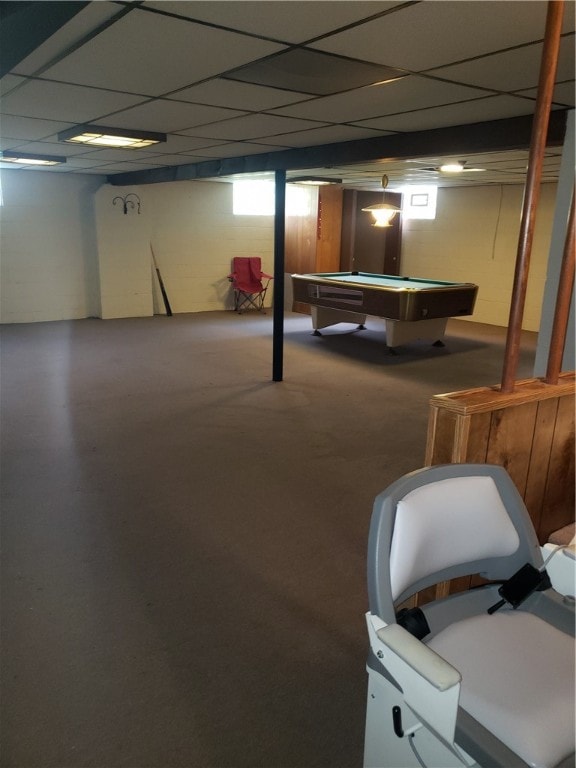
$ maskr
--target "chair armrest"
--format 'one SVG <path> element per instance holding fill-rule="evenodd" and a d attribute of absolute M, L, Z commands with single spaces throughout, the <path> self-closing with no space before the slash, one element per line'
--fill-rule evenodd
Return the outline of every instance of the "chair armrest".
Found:
<path fill-rule="evenodd" d="M 273 276 L 262 272 L 261 275 L 261 279 L 264 278 L 270 279 L 274 279 Z"/>
<path fill-rule="evenodd" d="M 434 651 L 397 624 L 386 625 L 381 619 L 369 613 L 366 615 L 371 648 L 375 655 L 401 688 L 406 704 L 424 724 L 449 744 L 453 744 L 454 738 L 460 690 L 461 676 L 457 670 Z"/>
<path fill-rule="evenodd" d="M 551 580 L 553 588 L 562 595 L 574 596 L 576 589 L 576 552 L 573 544 L 558 546 L 547 542 L 541 549 L 547 572 Z"/>

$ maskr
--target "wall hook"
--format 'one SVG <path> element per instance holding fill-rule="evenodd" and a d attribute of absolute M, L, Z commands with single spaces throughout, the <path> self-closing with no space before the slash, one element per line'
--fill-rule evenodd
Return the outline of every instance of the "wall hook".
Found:
<path fill-rule="evenodd" d="M 113 199 L 113 205 L 116 205 L 116 201 L 121 201 L 123 206 L 123 212 L 125 216 L 128 212 L 128 205 L 133 209 L 137 207 L 137 213 L 140 214 L 140 209 L 141 201 L 138 195 L 134 193 L 129 193 L 124 197 L 118 196 Z"/>

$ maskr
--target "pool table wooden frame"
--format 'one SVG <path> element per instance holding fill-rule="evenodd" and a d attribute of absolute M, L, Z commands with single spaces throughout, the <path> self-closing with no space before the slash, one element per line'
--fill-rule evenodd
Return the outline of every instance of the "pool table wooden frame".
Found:
<path fill-rule="evenodd" d="M 342 322 L 357 323 L 362 328 L 368 315 L 385 319 L 387 347 L 392 348 L 417 339 L 430 339 L 441 346 L 448 318 L 458 316 L 468 316 L 473 313 L 478 287 L 471 283 L 459 283 L 366 273 L 341 272 L 337 273 L 292 274 L 294 301 L 310 304 L 314 333 L 320 335 L 320 329 Z"/>

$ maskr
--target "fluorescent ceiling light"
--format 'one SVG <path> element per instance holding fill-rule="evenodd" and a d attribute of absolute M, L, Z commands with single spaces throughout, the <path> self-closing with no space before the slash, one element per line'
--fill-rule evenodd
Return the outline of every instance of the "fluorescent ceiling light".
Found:
<path fill-rule="evenodd" d="M 66 163 L 66 157 L 22 153 L 14 151 L 3 151 L 1 159 L 2 162 L 8 162 L 16 164 L 21 164 L 43 166 L 51 166 Z"/>
<path fill-rule="evenodd" d="M 166 134 L 136 130 L 132 130 L 92 125 L 81 125 L 58 133 L 59 141 L 86 145 L 128 149 L 139 149 L 166 141 Z"/>

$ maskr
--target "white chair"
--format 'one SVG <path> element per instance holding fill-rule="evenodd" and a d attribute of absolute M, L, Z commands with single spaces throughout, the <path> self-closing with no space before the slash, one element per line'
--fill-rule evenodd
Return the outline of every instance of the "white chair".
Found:
<path fill-rule="evenodd" d="M 369 678 L 364 761 L 365 768 L 382 768 L 471 766 L 553 768 L 574 766 L 574 600 L 551 589 L 537 537 L 524 504 L 507 472 L 500 466 L 452 464 L 423 469 L 402 477 L 376 498 L 370 529 L 368 561 L 369 610 L 367 621 L 371 649 L 367 666 Z M 491 583 L 438 599 L 421 607 L 398 612 L 398 607 L 417 592 L 447 580 L 479 573 Z"/>

